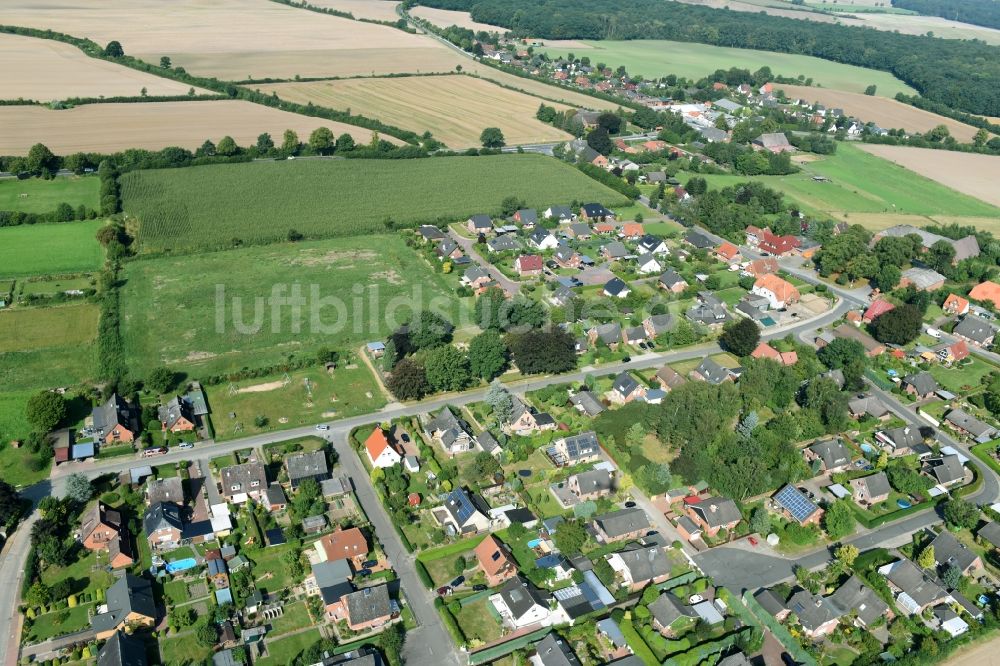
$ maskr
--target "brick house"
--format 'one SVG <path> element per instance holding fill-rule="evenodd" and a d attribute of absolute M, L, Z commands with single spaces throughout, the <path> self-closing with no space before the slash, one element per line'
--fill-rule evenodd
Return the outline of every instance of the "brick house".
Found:
<path fill-rule="evenodd" d="M 489 535 L 473 550 L 486 577 L 486 584 L 490 587 L 495 587 L 514 577 L 517 573 L 517 568 L 505 545 L 493 535 Z"/>

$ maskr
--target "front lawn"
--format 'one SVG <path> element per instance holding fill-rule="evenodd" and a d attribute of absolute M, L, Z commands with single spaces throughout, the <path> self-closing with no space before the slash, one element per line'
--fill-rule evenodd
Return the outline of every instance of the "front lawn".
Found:
<path fill-rule="evenodd" d="M 25 628 L 24 641 L 28 643 L 37 643 L 53 637 L 76 632 L 86 628 L 90 625 L 89 612 L 93 606 L 92 604 L 84 604 L 79 606 L 41 615 L 31 621 L 31 625 Z"/>
<path fill-rule="evenodd" d="M 159 644 L 161 663 L 165 665 L 176 664 L 202 664 L 212 653 L 212 648 L 203 646 L 196 638 L 193 631 L 186 631 L 185 633 L 160 639 Z"/>
<path fill-rule="evenodd" d="M 305 603 L 306 602 L 301 601 L 283 606 L 283 615 L 272 622 L 271 634 L 280 636 L 290 632 L 308 627 L 311 623 Z"/>
<path fill-rule="evenodd" d="M 291 664 L 298 655 L 321 638 L 320 631 L 316 628 L 287 637 L 267 642 L 268 653 L 266 657 L 255 660 L 255 666 L 272 666 Z"/>
<path fill-rule="evenodd" d="M 932 364 L 930 371 L 932 375 L 944 389 L 956 394 L 969 393 L 967 387 L 972 388 L 979 387 L 982 378 L 991 372 L 997 370 L 996 366 L 991 365 L 980 359 L 970 356 L 964 361 L 949 368 L 940 364 Z"/>
<path fill-rule="evenodd" d="M 463 633 L 469 642 L 477 640 L 488 643 L 500 638 L 502 634 L 501 625 L 494 616 L 490 603 L 486 597 L 469 604 L 463 605 L 456 618 Z"/>

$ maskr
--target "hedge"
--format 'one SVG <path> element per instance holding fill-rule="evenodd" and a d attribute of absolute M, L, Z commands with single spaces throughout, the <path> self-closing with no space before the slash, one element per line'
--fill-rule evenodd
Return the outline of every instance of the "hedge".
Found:
<path fill-rule="evenodd" d="M 418 577 L 427 588 L 433 589 L 434 585 L 431 577 L 424 564 L 419 559 L 415 559 L 414 566 Z"/>
<path fill-rule="evenodd" d="M 816 661 L 788 631 L 785 627 L 776 621 L 753 597 L 747 590 L 742 597 L 743 603 L 747 608 L 762 624 L 766 626 L 797 662 L 805 666 L 818 666 Z"/>

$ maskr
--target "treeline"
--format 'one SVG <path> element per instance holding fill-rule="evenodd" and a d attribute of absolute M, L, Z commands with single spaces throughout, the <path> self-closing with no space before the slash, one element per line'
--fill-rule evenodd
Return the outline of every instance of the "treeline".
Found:
<path fill-rule="evenodd" d="M 401 18 L 395 21 L 385 21 L 362 17 L 356 17 L 350 12 L 341 11 L 330 7 L 322 7 L 313 5 L 303 0 L 302 2 L 295 2 L 292 0 L 273 0 L 271 1 L 289 6 L 357 21 L 383 25 L 401 30 L 415 35 L 417 31 L 407 25 L 406 19 Z"/>
<path fill-rule="evenodd" d="M 45 223 L 62 223 L 82 220 L 95 219 L 99 216 L 97 211 L 81 205 L 76 208 L 65 202 L 58 205 L 54 211 L 43 213 L 31 213 L 19 211 L 12 211 L 0 210 L 0 227 L 6 227 Z"/>
<path fill-rule="evenodd" d="M 994 0 L 892 0 L 893 7 L 910 10 L 926 16 L 936 16 L 950 20 L 993 28 L 1000 28 L 1000 3 Z"/>
<path fill-rule="evenodd" d="M 688 180 L 685 190 L 697 198 L 692 204 L 678 206 L 676 212 L 681 221 L 689 226 L 699 224 L 714 233 L 734 241 L 742 242 L 745 228 L 751 225 L 768 226 L 768 218 L 786 211 L 782 194 L 765 186 L 761 182 L 750 181 L 718 190 L 707 190 L 707 184 L 703 178 L 695 176 Z"/>
<path fill-rule="evenodd" d="M 950 40 L 807 21 L 753 13 L 729 11 L 660 0 L 621 0 L 612 4 L 598 0 L 424 0 L 429 6 L 470 11 L 473 19 L 509 28 L 515 35 L 549 39 L 662 39 L 808 55 L 842 63 L 887 71 L 916 88 L 923 96 L 968 112 L 994 116 L 1000 115 L 1000 48 L 980 42 Z"/>
<path fill-rule="evenodd" d="M 703 154 L 720 164 L 731 167 L 737 174 L 750 176 L 761 175 L 786 175 L 798 172 L 798 168 L 791 163 L 790 155 L 786 152 L 775 153 L 764 150 L 759 151 L 733 143 L 714 142 L 706 144 L 702 150 Z"/>

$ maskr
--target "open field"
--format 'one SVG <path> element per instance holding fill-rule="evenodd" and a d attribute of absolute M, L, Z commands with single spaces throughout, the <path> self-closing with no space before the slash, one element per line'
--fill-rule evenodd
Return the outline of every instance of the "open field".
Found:
<path fill-rule="evenodd" d="M 412 16 L 426 20 L 435 25 L 443 27 L 457 26 L 475 31 L 496 32 L 503 34 L 507 32 L 506 28 L 474 21 L 469 12 L 447 10 L 421 6 L 414 6 L 409 12 Z"/>
<path fill-rule="evenodd" d="M 472 73 L 507 87 L 512 87 L 532 95 L 552 101 L 560 102 L 577 107 L 598 110 L 617 110 L 621 105 L 575 91 L 567 87 L 553 85 L 507 73 L 489 66 L 469 60 L 463 63 L 463 72 Z"/>
<path fill-rule="evenodd" d="M 0 60 L 4 65 L 0 70 L 0 95 L 4 99 L 25 99 L 45 102 L 80 97 L 138 96 L 144 87 L 150 96 L 183 95 L 188 93 L 190 86 L 88 56 L 74 46 L 57 41 L 0 33 Z M 209 92 L 197 88 L 198 93 Z"/>
<path fill-rule="evenodd" d="M 834 89 L 861 92 L 870 84 L 876 84 L 878 95 L 892 98 L 896 93 L 917 94 L 914 90 L 887 72 L 846 65 L 807 56 L 661 40 L 635 40 L 631 41 L 587 41 L 592 48 L 585 52 L 592 62 L 604 62 L 613 67 L 624 65 L 630 74 L 639 74 L 649 77 L 671 74 L 699 78 L 710 74 L 717 70 L 737 67 L 755 70 L 763 66 L 769 66 L 775 74 L 792 77 L 800 75 L 813 79 L 815 84 Z M 566 56 L 567 49 L 547 47 L 543 49 L 551 56 Z"/>
<path fill-rule="evenodd" d="M 84 344 L 94 339 L 96 335 L 99 310 L 96 305 L 87 303 L 55 307 L 16 309 L 0 313 L 0 354 L 7 352 L 26 351 L 45 348 Z"/>
<path fill-rule="evenodd" d="M 811 103 L 819 103 L 830 108 L 842 108 L 847 114 L 855 116 L 866 122 L 874 122 L 882 127 L 891 129 L 902 128 L 911 132 L 925 132 L 939 125 L 945 125 L 955 138 L 963 142 L 970 142 L 979 129 L 970 125 L 884 97 L 870 96 L 859 93 L 804 86 L 797 86 L 778 84 L 790 98 L 801 98 Z"/>
<path fill-rule="evenodd" d="M 368 143 L 372 131 L 360 127 L 313 117 L 309 117 L 239 100 L 103 104 L 92 104 L 64 110 L 56 110 L 35 106 L 0 106 L 0 155 L 24 155 L 34 143 L 41 141 L 57 154 L 68 154 L 79 151 L 108 153 L 130 148 L 161 149 L 172 145 L 195 149 L 208 139 L 218 142 L 223 136 L 230 135 L 241 145 L 252 145 L 260 133 L 269 131 L 278 143 L 285 129 L 294 129 L 304 141 L 316 127 L 329 127 L 335 135 L 350 133 L 359 142 Z M 391 137 L 382 137 L 392 141 L 399 142 Z"/>
<path fill-rule="evenodd" d="M 951 221 L 973 224 L 976 218 L 1000 217 L 1000 209 L 902 168 L 897 168 L 853 145 L 840 143 L 836 154 L 803 164 L 802 172 L 786 176 L 763 176 L 751 178 L 785 193 L 806 212 L 825 214 L 850 222 L 869 223 L 878 228 L 904 223 L 919 224 L 946 217 Z M 723 187 L 748 180 L 744 176 L 726 175 L 710 175 L 705 177 L 713 187 Z M 936 159 L 937 154 L 963 156 L 967 154 L 934 151 Z M 814 181 L 812 176 L 822 176 L 830 180 L 826 182 Z"/>
<path fill-rule="evenodd" d="M 849 23 L 887 31 L 897 31 L 905 34 L 924 35 L 931 31 L 935 37 L 950 39 L 979 39 L 989 44 L 1000 44 L 1000 30 L 950 20 L 934 16 L 923 16 L 915 14 L 902 14 L 878 12 L 858 13 Z"/>
<path fill-rule="evenodd" d="M 100 267 L 104 253 L 96 238 L 97 230 L 105 223 L 100 220 L 52 224 L 25 225 L 0 229 L 0 277 L 16 277 L 51 274 L 63 274 L 96 269 Z"/>
<path fill-rule="evenodd" d="M 360 79 L 266 85 L 259 87 L 263 93 L 275 93 L 284 100 L 344 110 L 349 109 L 353 112 L 419 133 L 428 130 L 439 140 L 451 147 L 480 146 L 480 133 L 485 127 L 496 126 L 502 130 L 508 145 L 549 141 L 568 140 L 571 135 L 534 118 L 541 100 L 522 93 L 505 89 L 485 80 L 459 75 L 392 78 Z M 559 111 L 569 108 L 559 104 Z"/>
<path fill-rule="evenodd" d="M 373 20 L 394 22 L 400 18 L 395 9 L 399 3 L 395 0 L 310 0 L 309 4 L 313 6 L 332 9 L 343 12 L 347 12 L 358 19 L 364 18 Z"/>
<path fill-rule="evenodd" d="M 863 145 L 865 151 L 891 161 L 896 164 L 946 186 L 1000 207 L 1000 189 L 997 184 L 1000 183 L 1000 157 L 979 154 L 900 146 L 878 145 Z M 961 214 L 956 211 L 945 211 L 945 214 Z M 999 215 L 1000 211 L 995 211 L 989 215 Z"/>
<path fill-rule="evenodd" d="M 515 194 L 532 207 L 544 208 L 552 204 L 577 200 L 595 200 L 612 207 L 625 202 L 623 197 L 566 164 L 545 156 L 524 154 L 477 157 L 447 157 L 411 160 L 306 160 L 192 167 L 187 169 L 133 172 L 122 177 L 123 209 L 141 222 L 139 236 L 143 249 L 174 250 L 231 247 L 233 237 L 249 242 L 268 242 L 286 238 L 291 227 L 308 237 L 340 236 L 385 231 L 389 219 L 396 228 L 426 222 L 463 220 L 474 213 L 498 213 L 503 198 Z"/>
<path fill-rule="evenodd" d="M 379 73 L 450 71 L 461 58 L 428 36 L 410 34 L 390 27 L 321 14 L 272 2 L 257 0 L 218 0 L 210 3 L 199 0 L 176 0 L 167 6 L 157 0 L 72 0 L 49 4 L 36 0 L 14 0 L 4 3 L 4 23 L 50 29 L 92 39 L 100 45 L 118 39 L 127 53 L 155 64 L 165 55 L 190 72 L 230 80 L 270 77 L 292 78 L 296 75 L 313 77 L 365 75 Z"/>
<path fill-rule="evenodd" d="M 128 363 L 140 375 L 162 363 L 198 375 L 221 374 L 245 367 L 264 367 L 282 362 L 291 354 L 308 355 L 325 346 L 342 352 L 360 347 L 365 342 L 382 338 L 408 319 L 413 310 L 430 306 L 432 298 L 455 322 L 466 303 L 454 295 L 453 281 L 437 273 L 396 235 L 369 235 L 321 241 L 254 247 L 195 255 L 139 260 L 128 263 L 122 295 L 122 329 Z M 264 306 L 272 293 L 278 296 L 299 293 L 304 303 L 300 308 Z M 242 399 L 268 398 L 270 391 L 240 393 Z M 245 382 L 246 386 L 282 380 L 281 376 Z"/>
<path fill-rule="evenodd" d="M 100 181 L 97 177 L 72 177 L 59 177 L 49 180 L 33 178 L 23 180 L 9 179 L 0 180 L 0 210 L 9 210 L 33 213 L 44 213 L 54 211 L 60 203 L 68 203 L 75 208 L 81 204 L 92 209 L 98 209 Z"/>

